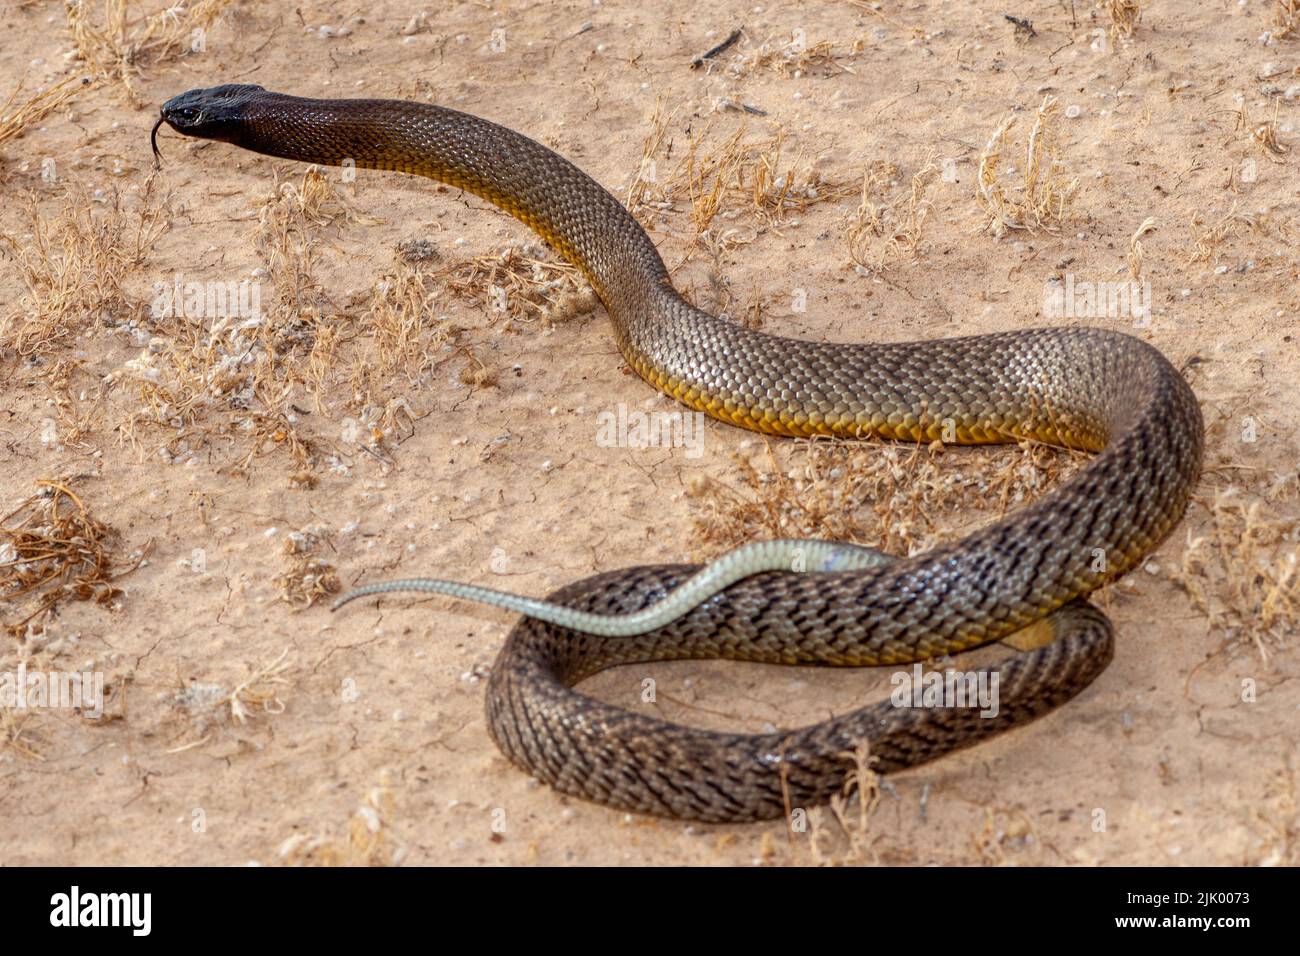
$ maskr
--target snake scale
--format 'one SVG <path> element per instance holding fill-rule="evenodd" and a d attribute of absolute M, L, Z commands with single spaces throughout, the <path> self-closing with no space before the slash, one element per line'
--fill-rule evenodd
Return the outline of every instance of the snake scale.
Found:
<path fill-rule="evenodd" d="M 526 223 L 580 269 L 607 308 L 621 355 L 644 380 L 688 406 L 744 428 L 785 435 L 862 437 L 975 444 L 1033 439 L 1099 453 L 1066 481 L 1033 503 L 952 543 L 902 559 L 835 544 L 808 570 L 776 570 L 809 542 L 767 542 L 723 557 L 724 585 L 702 591 L 691 583 L 718 570 L 688 565 L 642 566 L 599 574 L 560 589 L 514 626 L 490 673 L 486 705 L 489 734 L 511 761 L 559 790 L 627 810 L 714 823 L 774 818 L 842 792 L 850 753 L 866 741 L 878 772 L 911 767 L 1033 719 L 1074 696 L 1106 667 L 1114 650 L 1110 623 L 1084 596 L 1135 566 L 1179 522 L 1200 469 L 1204 433 L 1199 406 L 1185 379 L 1156 348 L 1134 337 L 1104 328 L 1048 328 L 906 343 L 834 344 L 782 338 L 738 326 L 693 307 L 676 292 L 652 240 L 612 194 L 555 152 L 518 133 L 474 116 L 423 103 L 367 99 L 304 99 L 244 84 L 185 92 L 164 104 L 160 120 L 185 135 L 226 142 L 258 153 L 318 164 L 345 164 L 424 175 L 480 195 Z M 977 707 L 902 708 L 886 700 L 807 727 L 756 735 L 692 729 L 589 698 L 573 685 L 611 665 L 675 659 L 722 658 L 785 664 L 853 666 L 908 663 L 973 648 L 1038 623 L 1053 639 L 992 668 L 1001 683 L 997 716 L 981 717 Z M 650 615 L 651 625 L 617 635 L 578 629 L 583 613 L 613 620 Z M 486 590 L 420 580 L 375 586 L 374 591 L 422 587 L 513 606 Z"/>

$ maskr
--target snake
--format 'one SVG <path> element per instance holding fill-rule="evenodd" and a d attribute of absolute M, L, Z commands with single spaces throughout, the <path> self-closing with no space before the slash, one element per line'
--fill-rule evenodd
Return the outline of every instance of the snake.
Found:
<path fill-rule="evenodd" d="M 236 83 L 185 92 L 165 102 L 151 136 L 156 156 L 159 127 L 274 157 L 326 166 L 349 165 L 425 176 L 481 197 L 527 224 L 581 272 L 605 307 L 621 357 L 645 382 L 684 405 L 735 426 L 773 435 L 977 445 L 1034 441 L 1092 453 L 1078 469 L 1042 495 L 964 536 L 918 554 L 888 555 L 852 543 L 791 539 L 751 542 L 706 565 L 684 563 L 634 566 L 578 579 L 540 600 L 455 582 L 420 578 L 368 585 L 340 599 L 405 590 L 431 591 L 496 605 L 521 613 L 492 664 L 485 691 L 487 732 L 510 762 L 559 791 L 625 811 L 710 824 L 778 819 L 852 794 L 855 765 L 883 775 L 908 769 L 1027 723 L 1077 695 L 1105 669 L 1114 654 L 1113 626 L 1087 596 L 1140 564 L 1181 520 L 1201 469 L 1204 435 L 1200 406 L 1185 377 L 1158 348 L 1138 336 L 1104 325 L 1033 328 L 908 342 L 835 343 L 776 336 L 700 310 L 677 291 L 652 238 L 616 197 L 557 152 L 508 127 L 431 103 L 362 98 L 312 99 Z M 917 707 L 890 697 L 807 726 L 756 733 L 704 730 L 661 719 L 653 708 L 629 709 L 582 694 L 576 685 L 608 667 L 672 660 L 718 659 L 805 666 L 917 665 L 1017 635 L 1034 636 L 1023 651 L 967 674 L 998 688 L 996 709 L 957 699 Z"/>

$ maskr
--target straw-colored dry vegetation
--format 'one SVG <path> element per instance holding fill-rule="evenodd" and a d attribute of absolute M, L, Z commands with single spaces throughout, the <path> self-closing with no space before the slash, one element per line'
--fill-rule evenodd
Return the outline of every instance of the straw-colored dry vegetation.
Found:
<path fill-rule="evenodd" d="M 128 0 L 103 0 L 99 5 L 89 0 L 67 0 L 66 17 L 78 63 L 98 75 L 119 84 L 132 102 L 139 102 L 135 82 L 143 69 L 192 52 L 200 52 L 206 45 L 206 35 L 230 5 L 233 0 L 202 0 L 158 6 L 153 12 L 144 13 Z"/>
<path fill-rule="evenodd" d="M 0 753 L 15 755 L 29 761 L 38 762 L 45 759 L 42 750 L 45 741 L 36 726 L 40 715 L 32 712 L 23 712 L 16 709 L 5 708 L 0 710 Z"/>
<path fill-rule="evenodd" d="M 881 861 L 872 844 L 874 835 L 870 824 L 881 800 L 881 776 L 872 769 L 869 745 L 864 741 L 853 752 L 844 754 L 847 767 L 843 791 L 832 798 L 828 808 L 816 808 L 809 811 L 807 846 L 810 861 L 817 865 L 838 865 L 844 863 L 873 866 Z M 838 827 L 838 834 L 833 835 L 826 821 L 828 814 Z"/>
<path fill-rule="evenodd" d="M 1241 212 L 1235 202 L 1226 213 L 1209 223 L 1198 213 L 1193 214 L 1189 223 L 1192 235 L 1187 263 L 1212 263 L 1223 254 L 1225 248 L 1248 236 L 1266 236 L 1270 233 L 1267 214 L 1253 214 Z"/>
<path fill-rule="evenodd" d="M 978 171 L 978 198 L 987 216 L 988 227 L 997 237 L 1014 230 L 1055 232 L 1070 219 L 1072 207 L 1080 189 L 1079 180 L 1069 174 L 1067 166 L 1060 154 L 1058 127 L 1060 105 L 1054 97 L 1046 96 L 1036 112 L 1033 124 L 1022 152 L 1014 148 L 1010 135 L 1017 122 L 1015 114 L 1009 114 L 1003 119 L 980 155 Z M 1022 166 L 1003 171 L 1008 158 L 1014 163 L 1018 153 L 1022 158 Z"/>
<path fill-rule="evenodd" d="M 287 648 L 273 659 L 261 665 L 245 663 L 246 675 L 229 689 L 221 682 L 205 682 L 192 679 L 165 696 L 182 723 L 174 744 L 168 748 L 168 753 L 179 753 L 201 747 L 223 734 L 230 734 L 252 721 L 268 718 L 283 713 L 286 707 L 284 697 L 292 683 L 289 677 L 292 666 Z"/>
<path fill-rule="evenodd" d="M 1099 0 L 1098 6 L 1101 7 L 1109 22 L 1109 33 L 1112 41 L 1131 38 L 1135 35 L 1142 19 L 1145 3 L 1141 0 Z"/>
<path fill-rule="evenodd" d="M 1144 235 L 1156 229 L 1157 223 L 1155 217 L 1147 217 L 1129 239 L 1129 251 L 1127 256 L 1130 278 L 1136 282 L 1142 280 L 1145 257 L 1145 250 L 1141 240 Z"/>
<path fill-rule="evenodd" d="M 854 751 L 842 754 L 846 769 L 843 791 L 832 798 L 828 806 L 806 808 L 790 806 L 787 794 L 786 831 L 783 842 L 769 832 L 764 834 L 758 852 L 758 860 L 765 865 L 815 865 L 819 866 L 874 865 L 883 862 L 905 862 L 897 859 L 882 859 L 875 845 L 879 837 L 871 827 L 882 796 L 882 777 L 872 769 L 869 746 L 865 742 Z"/>
<path fill-rule="evenodd" d="M 1223 486 L 1198 503 L 1209 516 L 1208 528 L 1199 534 L 1188 530 L 1180 567 L 1172 569 L 1170 577 L 1188 593 L 1194 606 L 1206 617 L 1212 630 L 1232 642 L 1249 642 L 1265 661 L 1280 648 L 1288 646 L 1300 631 L 1300 541 L 1296 534 L 1300 497 L 1295 474 L 1279 478 L 1272 486 L 1253 492 L 1237 486 Z"/>
<path fill-rule="evenodd" d="M 16 307 L 0 319 L 0 342 L 8 355 L 18 360 L 43 359 L 37 370 L 54 399 L 61 443 L 73 443 L 107 423 L 143 457 L 168 461 L 191 460 L 218 437 L 238 439 L 240 449 L 232 466 L 246 469 L 254 457 L 270 449 L 285 448 L 295 464 L 295 482 L 307 484 L 335 435 L 310 434 L 297 407 L 305 405 L 325 414 L 340 406 L 360 419 L 359 428 L 336 427 L 372 454 L 385 435 L 407 429 L 415 414 L 407 396 L 431 375 L 452 332 L 429 308 L 435 293 L 423 269 L 400 261 L 352 306 L 338 311 L 314 278 L 317 242 L 358 219 L 339 189 L 320 171 L 307 171 L 298 182 L 276 180 L 269 196 L 259 202 L 253 242 L 265 266 L 240 280 L 213 283 L 189 274 L 154 286 L 151 302 L 130 292 L 130 277 L 141 268 L 172 217 L 170 198 L 154 194 L 152 177 L 140 193 L 92 192 L 75 179 L 61 186 L 61 201 L 51 215 L 49 199 L 26 198 L 29 233 L 0 236 L 11 249 L 26 290 Z M 83 361 L 57 356 L 87 330 L 105 330 L 139 351 L 99 381 L 79 373 Z"/>
<path fill-rule="evenodd" d="M 0 147 L 4 147 L 5 143 L 19 137 L 30 127 L 40 122 L 52 113 L 88 89 L 92 84 L 89 77 L 70 76 L 56 82 L 47 87 L 21 99 L 23 83 L 16 85 L 0 108 Z"/>
<path fill-rule="evenodd" d="M 435 280 L 424 267 L 410 265 L 398 255 L 389 271 L 383 273 L 377 280 L 361 327 L 372 330 L 374 335 L 366 340 L 357 372 L 361 379 L 354 381 L 357 393 L 364 396 L 365 404 L 370 405 L 396 385 L 400 392 L 402 382 L 414 389 L 437 365 L 439 352 L 453 334 L 449 324 L 442 316 L 429 323 L 428 317 L 437 315 L 438 298 Z M 315 382 L 323 382 L 330 363 L 325 354 L 327 327 L 317 328 L 312 358 L 320 360 L 319 371 L 310 378 Z M 313 390 L 318 401 L 323 390 L 318 387 Z M 338 334 L 331 325 L 336 340 Z"/>
<path fill-rule="evenodd" d="M 818 538 L 862 543 L 899 556 L 918 553 L 954 533 L 953 523 L 997 517 L 1044 493 L 1071 470 L 1071 454 L 1033 442 L 995 453 L 980 450 L 870 442 L 854 443 L 813 440 L 764 445 L 734 456 L 735 479 L 699 479 L 691 488 L 696 555 L 708 559 L 748 541 L 770 538 Z M 1001 456 L 995 465 L 988 461 L 990 455 Z"/>
<path fill-rule="evenodd" d="M 865 50 L 862 39 L 854 39 L 844 48 L 839 48 L 830 40 L 810 41 L 800 30 L 787 38 L 766 41 L 730 58 L 722 68 L 726 75 L 734 79 L 741 79 L 758 71 L 771 71 L 785 79 L 799 79 L 805 77 L 831 77 L 845 73 L 854 74 L 856 57 Z"/>
<path fill-rule="evenodd" d="M 1279 139 L 1279 124 L 1276 117 L 1278 106 L 1275 102 L 1274 118 L 1261 121 L 1251 117 L 1245 107 L 1233 112 L 1235 119 L 1235 132 L 1248 137 L 1256 149 L 1274 162 L 1280 162 L 1277 158 L 1284 155 L 1290 151 L 1290 144 Z"/>
<path fill-rule="evenodd" d="M 284 600 L 300 609 L 310 608 L 319 600 L 338 593 L 340 585 L 335 568 L 322 554 L 328 544 L 326 532 L 313 530 L 292 531 L 285 536 L 283 547 L 286 568 L 273 582 L 279 589 Z"/>
<path fill-rule="evenodd" d="M 939 171 L 933 151 L 929 151 L 920 161 L 903 189 L 899 189 L 901 172 L 895 164 L 881 160 L 869 166 L 863 176 L 859 207 L 849 221 L 847 235 L 850 261 L 862 270 L 875 273 L 883 271 L 888 261 L 915 262 L 923 253 L 926 228 L 934 203 L 933 197 L 939 187 Z"/>
<path fill-rule="evenodd" d="M 280 332 L 291 335 L 304 331 L 304 321 L 318 317 L 327 297 L 315 281 L 319 242 L 336 233 L 341 225 L 359 218 L 332 175 L 317 167 L 308 167 L 299 179 L 282 179 L 276 171 L 270 191 L 257 202 L 257 222 L 252 238 L 274 292 L 267 309 L 272 316 L 286 321 L 287 327 Z"/>
<path fill-rule="evenodd" d="M 684 206 L 689 218 L 692 237 L 690 252 L 702 246 L 724 249 L 753 242 L 756 229 L 778 229 L 789 219 L 817 204 L 840 202 L 858 191 L 852 182 L 830 175 L 818 156 L 809 157 L 801 148 L 791 158 L 786 133 L 774 123 L 768 136 L 754 136 L 743 123 L 724 133 L 713 124 L 702 130 L 691 128 L 684 143 L 677 143 L 671 133 L 675 116 L 657 108 L 644 141 L 642 165 L 625 198 L 626 205 L 646 227 L 653 228 L 660 216 L 677 212 Z M 669 154 L 676 157 L 670 169 L 664 170 Z"/>
<path fill-rule="evenodd" d="M 1041 843 L 1032 819 L 1019 806 L 984 806 L 982 826 L 971 836 L 972 847 L 982 864 L 986 866 L 1002 866 L 1008 863 L 1007 850 L 1018 851 Z"/>
<path fill-rule="evenodd" d="M 558 258 L 542 245 L 531 242 L 521 246 L 511 245 L 496 253 L 481 254 L 455 263 L 435 275 L 447 292 L 457 298 L 479 304 L 493 317 L 507 317 L 509 330 L 515 331 L 567 321 L 579 315 L 590 313 L 599 302 L 576 267 Z"/>
<path fill-rule="evenodd" d="M 119 191 L 91 190 L 75 179 L 62 186 L 60 205 L 52 211 L 35 196 L 25 197 L 27 233 L 0 236 L 13 253 L 25 290 L 13 309 L 0 317 L 0 350 L 23 359 L 49 354 L 57 346 L 65 346 L 90 326 L 117 330 L 137 339 L 143 334 L 144 304 L 125 292 L 124 283 L 130 273 L 142 265 L 157 239 L 167 230 L 170 213 L 167 197 L 155 195 L 151 177 L 142 190 L 125 195 Z"/>
<path fill-rule="evenodd" d="M 1274 34 L 1278 39 L 1290 39 L 1300 33 L 1300 0 L 1275 0 L 1274 15 L 1274 23 L 1276 27 Z"/>
<path fill-rule="evenodd" d="M 369 789 L 362 803 L 349 819 L 344 838 L 320 834 L 312 835 L 297 833 L 285 840 L 278 849 L 278 856 L 286 865 L 331 867 L 342 866 L 398 866 L 407 853 L 392 835 L 388 825 L 394 813 L 395 779 L 389 771 L 383 771 L 378 785 Z"/>

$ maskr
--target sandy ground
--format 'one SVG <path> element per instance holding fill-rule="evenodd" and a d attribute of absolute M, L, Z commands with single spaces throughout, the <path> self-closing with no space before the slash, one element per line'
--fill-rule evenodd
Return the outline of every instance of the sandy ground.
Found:
<path fill-rule="evenodd" d="M 70 600 L 3 639 L 3 668 L 100 671 L 108 700 L 97 721 L 67 709 L 5 710 L 0 745 L 0 836 L 9 863 L 218 864 L 309 862 L 668 864 L 810 863 L 1221 864 L 1297 862 L 1294 746 L 1300 718 L 1294 575 L 1297 449 L 1297 122 L 1300 118 L 1300 38 L 1273 37 L 1274 2 L 1155 0 L 1129 39 L 1087 2 L 734 3 L 492 2 L 427 5 L 379 0 L 363 10 L 338 2 L 234 3 L 191 46 L 141 48 L 131 86 L 104 77 L 0 147 L 3 410 L 0 416 L 0 510 L 9 512 L 58 475 L 104 525 L 120 571 L 148 552 L 105 603 Z M 776 824 L 711 828 L 625 815 L 559 795 L 506 763 L 485 732 L 482 683 L 513 617 L 432 598 L 362 602 L 337 615 L 285 599 L 294 589 L 428 573 L 539 594 L 599 570 L 715 554 L 722 536 L 706 488 L 762 497 L 778 480 L 744 484 L 743 463 L 800 476 L 809 450 L 708 422 L 698 457 L 681 448 L 610 447 L 596 439 L 601 412 L 672 409 L 622 365 L 601 307 L 565 321 L 499 315 L 511 292 L 456 269 L 532 241 L 527 229 L 475 198 L 396 174 L 326 172 L 326 201 L 293 219 L 304 168 L 163 132 L 164 169 L 154 178 L 147 134 L 161 102 L 177 91 L 246 81 L 301 95 L 426 98 L 511 125 L 564 153 L 623 199 L 637 180 L 669 180 L 697 138 L 706 152 L 739 130 L 747 144 L 782 134 L 781 167 L 822 192 L 766 218 L 732 192 L 699 238 L 689 197 L 650 194 L 638 212 L 693 300 L 787 335 L 840 341 L 905 340 L 1078 322 L 1127 328 L 1158 346 L 1189 376 L 1208 421 L 1206 472 L 1189 516 L 1143 570 L 1098 596 L 1117 624 L 1117 659 L 1097 683 L 1061 711 L 989 744 L 889 779 L 864 827 L 819 813 L 815 836 Z M 279 382 L 139 421 L 149 363 L 175 358 L 183 325 L 152 317 L 149 305 L 178 272 L 189 282 L 256 282 L 282 358 Z M 645 677 L 661 688 L 653 711 L 692 724 L 748 729 L 805 724 L 886 694 L 888 673 L 807 671 L 709 662 L 630 668 L 602 674 L 583 690 L 637 708 Z M 976 196 L 981 153 L 1005 116 L 1017 116 L 1000 175 L 1013 188 L 1037 107 L 1056 96 L 1056 157 L 1080 185 L 1063 222 L 995 235 Z M 61 0 L 2 4 L 0 95 L 27 79 L 18 102 L 60 78 L 96 72 L 74 49 Z M 353 366 L 373 360 L 375 283 L 428 268 L 408 362 L 357 381 Z M 1151 288 L 1152 318 L 1044 316 L 1044 291 L 1067 272 L 1074 282 L 1127 282 L 1144 221 L 1137 271 Z M 986 475 L 1019 451 L 948 451 L 941 468 Z M 936 510 L 924 544 L 988 519 L 960 505 Z M 350 329 L 353 341 L 304 372 L 326 326 Z M 63 276 L 68 307 L 42 306 L 32 275 Z M 865 171 L 884 225 L 856 233 Z M 705 70 L 687 64 L 742 24 L 745 36 Z M 39 237 L 80 208 L 93 216 L 41 253 Z M 399 266 L 399 242 L 430 241 L 433 265 Z M 33 611 L 30 594 L 0 605 L 6 625 Z M 138 35 L 160 2 L 133 5 L 126 29 Z M 190 325 L 198 342 L 223 316 L 201 315 Z M 1035 36 L 1018 35 L 1006 12 L 1032 20 Z M 452 295 L 456 275 L 484 294 Z"/>

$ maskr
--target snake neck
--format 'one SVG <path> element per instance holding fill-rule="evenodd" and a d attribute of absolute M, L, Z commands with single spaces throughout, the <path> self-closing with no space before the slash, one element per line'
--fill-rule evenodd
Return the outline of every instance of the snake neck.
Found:
<path fill-rule="evenodd" d="M 651 239 L 615 197 L 570 162 L 526 136 L 487 120 L 434 105 L 390 100 L 318 100 L 267 92 L 250 99 L 245 117 L 228 140 L 237 146 L 267 155 L 324 165 L 362 167 L 421 175 L 471 192 L 502 208 L 537 232 L 580 270 L 613 313 L 627 315 L 671 287 L 666 269 Z"/>

